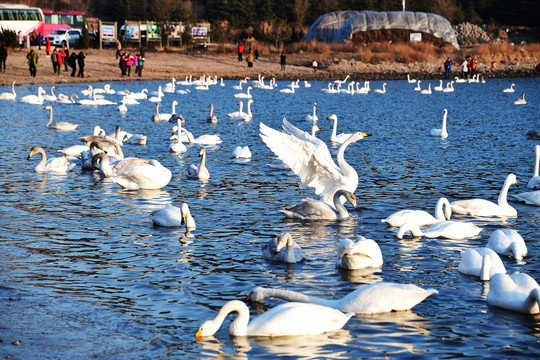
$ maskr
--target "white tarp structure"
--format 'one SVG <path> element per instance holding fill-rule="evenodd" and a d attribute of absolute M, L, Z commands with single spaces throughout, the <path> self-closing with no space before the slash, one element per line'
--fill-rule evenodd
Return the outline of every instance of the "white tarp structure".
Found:
<path fill-rule="evenodd" d="M 459 47 L 455 33 L 449 21 L 441 16 L 430 13 L 401 11 L 387 12 L 361 11 L 341 11 L 323 15 L 317 19 L 302 40 L 306 41 L 313 40 L 337 43 L 350 41 L 354 33 L 364 31 L 386 29 L 403 29 L 418 32 L 422 32 L 430 34 L 451 44 L 459 50 Z"/>

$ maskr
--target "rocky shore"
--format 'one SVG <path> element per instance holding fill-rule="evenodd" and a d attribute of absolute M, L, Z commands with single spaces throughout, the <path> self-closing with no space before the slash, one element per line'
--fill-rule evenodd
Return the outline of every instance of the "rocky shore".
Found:
<path fill-rule="evenodd" d="M 19 83 L 73 83 L 130 80 L 165 80 L 174 77 L 178 80 L 188 76 L 199 77 L 203 75 L 227 79 L 256 78 L 260 74 L 267 79 L 290 80 L 302 79 L 311 80 L 335 80 L 350 75 L 350 80 L 362 80 L 405 79 L 407 74 L 417 79 L 440 79 L 443 75 L 442 63 L 417 62 L 409 64 L 380 62 L 376 64 L 359 62 L 352 57 L 345 57 L 339 54 L 330 54 L 320 64 L 320 69 L 316 72 L 310 67 L 312 55 L 303 53 L 295 54 L 288 54 L 286 70 L 281 70 L 279 62 L 279 54 L 262 55 L 252 68 L 248 68 L 246 62 L 239 62 L 235 53 L 225 54 L 208 51 L 194 51 L 190 53 L 157 51 L 146 53 L 145 69 L 142 77 L 135 76 L 133 71 L 131 77 L 121 77 L 114 49 L 97 50 L 91 49 L 87 51 L 85 74 L 84 78 L 71 77 L 69 72 L 62 71 L 61 75 L 54 74 L 51 61 L 43 49 L 37 50 L 40 60 L 35 78 L 30 77 L 26 60 L 27 49 L 10 49 L 7 61 L 7 72 L 0 72 L 0 85 L 7 85 L 13 82 Z M 528 63 L 498 64 L 494 77 L 532 77 L 540 75 L 535 69 L 536 64 Z M 489 64 L 479 63 L 478 72 L 487 76 Z M 456 68 L 455 75 L 460 75 Z"/>

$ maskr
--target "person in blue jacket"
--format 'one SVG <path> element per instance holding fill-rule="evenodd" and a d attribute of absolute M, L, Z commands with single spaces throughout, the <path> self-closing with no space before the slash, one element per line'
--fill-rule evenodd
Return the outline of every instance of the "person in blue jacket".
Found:
<path fill-rule="evenodd" d="M 449 58 L 444 62 L 445 78 L 448 79 L 449 79 L 453 63 L 451 59 Z"/>

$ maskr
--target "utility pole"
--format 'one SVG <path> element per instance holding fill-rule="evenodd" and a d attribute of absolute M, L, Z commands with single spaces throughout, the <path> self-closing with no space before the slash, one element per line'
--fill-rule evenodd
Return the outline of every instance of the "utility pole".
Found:
<path fill-rule="evenodd" d="M 405 0 L 402 0 L 402 3 L 403 11 L 405 11 Z"/>

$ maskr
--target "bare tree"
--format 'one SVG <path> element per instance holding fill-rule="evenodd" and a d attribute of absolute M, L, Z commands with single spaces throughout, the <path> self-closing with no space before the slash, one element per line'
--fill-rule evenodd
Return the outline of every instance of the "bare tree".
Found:
<path fill-rule="evenodd" d="M 309 0 L 294 0 L 294 3 L 292 8 L 293 12 L 293 14 L 297 22 L 297 25 L 301 28 L 304 24 L 305 20 L 308 15 L 309 6 L 310 6 Z"/>

